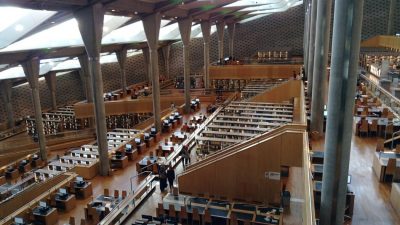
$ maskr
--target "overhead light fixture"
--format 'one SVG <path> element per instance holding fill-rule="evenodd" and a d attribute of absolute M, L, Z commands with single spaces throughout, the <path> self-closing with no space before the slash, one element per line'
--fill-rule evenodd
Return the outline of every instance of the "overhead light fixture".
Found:
<path fill-rule="evenodd" d="M 53 24 L 56 22 L 54 21 L 50 22 Z"/>
<path fill-rule="evenodd" d="M 139 13 L 136 11 L 133 13 L 136 15 Z"/>
<path fill-rule="evenodd" d="M 117 10 L 113 9 L 110 11 L 114 12 Z"/>

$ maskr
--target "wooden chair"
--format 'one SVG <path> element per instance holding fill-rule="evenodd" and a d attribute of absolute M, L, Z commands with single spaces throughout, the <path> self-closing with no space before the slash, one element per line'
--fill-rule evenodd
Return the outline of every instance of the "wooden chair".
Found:
<path fill-rule="evenodd" d="M 81 219 L 80 225 L 86 225 L 86 220 L 85 219 Z"/>
<path fill-rule="evenodd" d="M 366 134 L 368 137 L 368 121 L 366 120 L 361 120 L 361 122 L 359 130 L 359 135 L 360 137 L 362 133 Z"/>
<path fill-rule="evenodd" d="M 400 154 L 400 144 L 397 144 L 395 150 L 395 152 L 396 154 Z"/>
<path fill-rule="evenodd" d="M 163 217 L 165 215 L 165 211 L 164 210 L 163 205 L 162 203 L 158 203 L 158 205 L 156 209 L 156 213 L 157 217 Z"/>
<path fill-rule="evenodd" d="M 119 198 L 119 190 L 114 190 L 114 198 Z"/>
<path fill-rule="evenodd" d="M 203 225 L 208 224 L 212 224 L 211 214 L 210 213 L 208 209 L 206 209 L 203 216 L 203 220 L 202 223 Z"/>
<path fill-rule="evenodd" d="M 237 217 L 235 213 L 231 213 L 230 216 L 230 225 L 238 225 L 238 222 Z"/>
<path fill-rule="evenodd" d="M 388 175 L 389 175 L 391 179 L 392 179 L 395 174 L 396 170 L 396 159 L 394 158 L 389 158 L 388 163 L 386 167 L 385 174 L 385 182 L 386 180 Z"/>
<path fill-rule="evenodd" d="M 169 205 L 168 216 L 172 218 L 176 218 L 176 212 L 173 204 L 171 204 Z"/>
<path fill-rule="evenodd" d="M 137 173 L 141 173 L 142 171 L 142 169 L 139 163 L 136 163 L 136 169 Z"/>
<path fill-rule="evenodd" d="M 158 165 L 157 164 L 153 164 L 152 166 L 152 170 L 153 174 L 158 174 Z"/>
<path fill-rule="evenodd" d="M 387 118 L 389 113 L 389 112 L 388 108 L 383 108 L 382 114 L 381 117 Z"/>
<path fill-rule="evenodd" d="M 372 124 L 370 125 L 369 126 L 369 133 L 371 136 L 373 132 L 376 136 L 378 132 L 378 126 L 377 122 L 379 121 L 375 120 L 372 120 Z"/>
<path fill-rule="evenodd" d="M 385 131 L 385 138 L 391 138 L 391 137 L 393 133 L 393 124 L 390 124 L 386 126 Z"/>
<path fill-rule="evenodd" d="M 124 200 L 125 199 L 127 195 L 127 191 L 123 190 L 121 194 L 121 196 Z"/>
<path fill-rule="evenodd" d="M 377 141 L 376 152 L 384 151 L 384 142 L 385 140 L 381 138 L 380 137 Z"/>
<path fill-rule="evenodd" d="M 197 224 L 200 224 L 200 216 L 199 212 L 197 208 L 193 208 L 192 215 L 192 225 L 195 220 Z"/>
<path fill-rule="evenodd" d="M 105 188 L 104 191 L 104 196 L 110 196 L 110 194 L 109 189 Z"/>
<path fill-rule="evenodd" d="M 186 208 L 185 206 L 181 206 L 181 208 L 179 214 L 179 219 L 180 223 L 185 224 L 189 223 L 188 222 L 188 212 L 187 214 Z"/>
<path fill-rule="evenodd" d="M 75 225 L 75 217 L 71 216 L 69 219 L 69 225 Z"/>

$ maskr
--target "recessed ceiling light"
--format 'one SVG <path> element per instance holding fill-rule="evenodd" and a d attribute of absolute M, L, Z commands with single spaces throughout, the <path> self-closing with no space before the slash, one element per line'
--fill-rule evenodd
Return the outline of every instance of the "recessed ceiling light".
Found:
<path fill-rule="evenodd" d="M 56 22 L 54 21 L 50 22 L 53 24 Z"/>
<path fill-rule="evenodd" d="M 110 11 L 114 12 L 117 10 L 113 9 Z"/>
<path fill-rule="evenodd" d="M 133 13 L 136 15 L 139 13 L 136 11 Z"/>
<path fill-rule="evenodd" d="M 19 24 L 18 23 L 15 27 L 15 30 L 19 32 L 23 31 L 24 29 L 23 25 Z"/>

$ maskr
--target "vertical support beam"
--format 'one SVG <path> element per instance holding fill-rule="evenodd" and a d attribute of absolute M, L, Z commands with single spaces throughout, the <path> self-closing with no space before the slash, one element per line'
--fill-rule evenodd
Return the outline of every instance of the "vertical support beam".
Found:
<path fill-rule="evenodd" d="M 36 130 L 38 135 L 39 141 L 39 148 L 41 159 L 45 162 L 47 162 L 47 158 L 46 143 L 44 131 L 42 113 L 40 101 L 38 78 L 39 79 L 40 62 L 39 58 L 34 58 L 22 63 L 23 70 L 26 76 L 29 84 L 32 91 L 33 104 L 35 113 L 35 118 Z"/>
<path fill-rule="evenodd" d="M 305 17 L 304 34 L 303 53 L 303 61 L 304 69 L 307 76 L 308 68 L 308 54 L 309 40 L 310 28 L 309 30 L 310 24 L 310 11 L 311 5 L 310 1 L 312 0 L 307 0 L 304 5 L 305 9 Z"/>
<path fill-rule="evenodd" d="M 7 126 L 10 130 L 10 128 L 14 128 L 15 124 L 13 109 L 12 104 L 12 84 L 11 80 L 7 79 L 9 80 L 4 80 L 0 82 L 0 89 L 1 93 L 0 94 L 2 98 L 5 108 L 7 116 Z"/>
<path fill-rule="evenodd" d="M 151 69 L 150 60 L 150 49 L 148 48 L 144 48 L 142 49 L 144 62 L 145 67 L 145 71 L 149 82 L 151 85 L 152 81 L 152 74 L 150 73 Z"/>
<path fill-rule="evenodd" d="M 236 24 L 235 23 L 231 23 L 227 25 L 227 27 L 229 38 L 229 56 L 232 57 L 234 56 L 234 37 Z"/>
<path fill-rule="evenodd" d="M 80 64 L 81 68 L 80 72 L 79 70 L 81 80 L 85 89 L 85 91 L 86 99 L 88 103 L 92 103 L 93 101 L 93 88 L 92 79 L 90 73 L 88 56 L 86 54 L 78 57 Z"/>
<path fill-rule="evenodd" d="M 210 21 L 206 20 L 201 22 L 201 30 L 203 35 L 204 53 L 204 75 L 205 87 L 206 89 L 210 88 L 209 71 L 209 66 L 210 58 L 209 54 L 210 46 L 211 26 L 211 25 Z"/>
<path fill-rule="evenodd" d="M 314 67 L 313 86 L 311 106 L 311 131 L 317 131 L 321 135 L 323 134 L 324 114 L 324 101 L 326 93 L 326 88 L 327 66 L 329 50 L 329 45 L 331 16 L 332 2 L 331 0 L 323 0 L 318 2 L 316 29 L 315 49 L 314 58 Z"/>
<path fill-rule="evenodd" d="M 45 75 L 45 79 L 49 90 L 51 95 L 50 94 L 52 105 L 52 109 L 55 110 L 57 109 L 56 92 L 56 72 L 52 71 L 51 71 Z"/>
<path fill-rule="evenodd" d="M 316 23 L 317 9 L 317 0 L 313 0 L 312 2 L 311 9 L 310 31 L 309 41 L 308 54 L 308 69 L 307 73 L 308 81 L 308 96 L 312 102 L 312 95 L 313 77 L 314 73 L 313 72 L 314 56 L 315 38 Z"/>
<path fill-rule="evenodd" d="M 396 10 L 396 1 L 398 0 L 388 0 L 390 1 L 389 16 L 388 20 L 387 35 L 394 35 L 394 22 Z"/>
<path fill-rule="evenodd" d="M 121 73 L 121 88 L 124 93 L 125 95 L 127 90 L 126 72 L 126 66 L 127 54 L 127 50 L 128 49 L 124 48 L 121 50 L 116 52 L 117 59 L 120 67 Z"/>
<path fill-rule="evenodd" d="M 218 38 L 218 56 L 221 63 L 223 63 L 224 55 L 224 35 L 225 23 L 224 21 L 220 21 L 216 23 L 217 32 Z"/>
<path fill-rule="evenodd" d="M 154 122 L 157 132 L 161 131 L 161 120 L 160 97 L 160 89 L 159 78 L 158 55 L 158 49 L 159 35 L 161 20 L 161 16 L 159 12 L 157 12 L 142 19 L 143 25 L 149 48 L 149 59 L 150 63 L 149 70 L 149 74 L 151 78 L 152 84 L 153 108 Z"/>
<path fill-rule="evenodd" d="M 110 168 L 108 154 L 107 129 L 105 119 L 105 109 L 103 95 L 103 84 L 100 60 L 101 42 L 103 31 L 104 13 L 103 6 L 101 3 L 97 3 L 74 13 L 79 25 L 79 29 L 85 46 L 88 57 L 89 72 L 93 86 L 93 95 L 96 126 L 97 141 L 100 163 L 100 176 L 107 176 Z"/>
<path fill-rule="evenodd" d="M 191 32 L 192 22 L 192 17 L 188 17 L 186 18 L 178 21 L 179 31 L 180 31 L 181 37 L 183 44 L 183 50 L 184 72 L 184 81 L 185 103 L 185 109 L 186 113 L 190 113 L 191 96 L 190 95 L 190 71 L 189 52 L 189 48 Z"/>
<path fill-rule="evenodd" d="M 170 52 L 171 46 L 169 45 L 162 47 L 162 53 L 164 62 L 165 78 L 168 79 L 170 78 Z"/>
<path fill-rule="evenodd" d="M 331 71 L 329 87 L 328 119 L 325 143 L 325 155 L 324 160 L 322 194 L 320 216 L 322 225 L 342 225 L 344 220 L 345 205 L 347 188 L 347 180 L 349 165 L 351 143 L 353 120 L 353 112 L 357 75 L 363 12 L 364 0 L 335 0 L 334 22 L 333 29 Z M 340 120 L 336 117 L 340 115 Z"/>

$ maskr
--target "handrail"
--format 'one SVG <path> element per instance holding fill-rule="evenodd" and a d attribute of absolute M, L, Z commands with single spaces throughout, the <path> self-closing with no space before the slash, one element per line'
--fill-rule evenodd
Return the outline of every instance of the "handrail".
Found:
<path fill-rule="evenodd" d="M 134 193 L 133 188 L 133 182 L 132 184 L 133 179 L 138 177 L 143 174 L 148 173 L 150 174 L 146 176 L 146 178 L 154 173 L 150 172 L 152 171 L 144 171 L 140 173 L 139 173 L 134 176 L 130 177 L 130 182 L 131 192 Z M 152 165 L 154 165 L 153 163 Z"/>
<path fill-rule="evenodd" d="M 315 214 L 314 197 L 313 192 L 312 181 L 312 177 L 310 167 L 311 169 L 310 155 L 310 151 L 309 147 L 307 134 L 305 133 L 303 137 L 303 170 L 304 180 L 303 178 L 304 184 L 304 194 L 303 215 L 303 225 L 316 225 Z"/>
<path fill-rule="evenodd" d="M 397 131 L 392 133 L 392 137 L 391 140 L 392 138 L 391 145 L 391 149 L 393 149 L 394 139 L 394 135 L 399 134 L 400 134 L 400 131 Z M 385 134 L 386 136 L 386 131 Z"/>
<path fill-rule="evenodd" d="M 118 225 L 123 223 L 131 213 L 142 201 L 144 197 L 141 196 L 140 200 L 135 198 L 140 194 L 142 193 L 138 192 L 132 192 L 115 207 L 104 219 L 97 224 L 102 225 Z M 145 186 L 150 185 L 150 188 L 144 193 L 148 193 L 152 191 L 154 187 L 152 184 L 155 178 L 154 174 L 149 176 L 147 176 L 144 182 L 142 182 L 136 190 L 144 189 Z"/>

